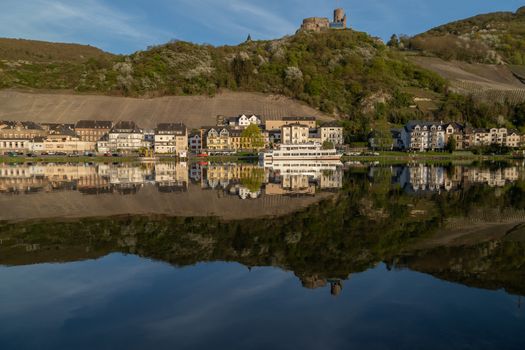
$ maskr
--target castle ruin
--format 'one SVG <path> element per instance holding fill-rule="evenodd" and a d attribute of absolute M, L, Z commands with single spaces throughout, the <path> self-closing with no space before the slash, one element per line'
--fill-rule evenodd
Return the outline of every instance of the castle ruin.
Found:
<path fill-rule="evenodd" d="M 347 17 L 343 8 L 339 8 L 334 10 L 334 15 L 332 23 L 327 17 L 312 17 L 304 19 L 300 29 L 302 31 L 312 31 L 319 32 L 326 29 L 347 29 Z"/>

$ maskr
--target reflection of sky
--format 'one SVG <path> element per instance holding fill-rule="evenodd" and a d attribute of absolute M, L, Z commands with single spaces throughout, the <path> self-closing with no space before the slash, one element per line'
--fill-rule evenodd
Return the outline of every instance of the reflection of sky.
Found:
<path fill-rule="evenodd" d="M 525 345 L 521 335 L 525 330 L 524 311 L 517 309 L 515 298 L 504 293 L 474 289 L 438 280 L 425 275 L 408 271 L 388 272 L 381 266 L 361 274 L 352 275 L 344 284 L 342 294 L 337 298 L 330 296 L 329 287 L 313 290 L 303 288 L 293 273 L 271 268 L 248 269 L 238 264 L 212 263 L 177 269 L 165 264 L 129 256 L 115 254 L 98 260 L 64 264 L 48 264 L 0 269 L 0 349 L 39 348 L 85 349 L 114 348 L 211 348 L 306 348 L 375 348 L 392 347 L 436 348 L 465 346 L 495 348 L 500 344 L 509 344 L 509 348 Z"/>

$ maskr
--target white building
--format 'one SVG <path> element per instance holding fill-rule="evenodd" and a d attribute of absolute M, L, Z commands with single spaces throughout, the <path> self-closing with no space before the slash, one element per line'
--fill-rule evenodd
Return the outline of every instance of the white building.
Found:
<path fill-rule="evenodd" d="M 148 148 L 151 144 L 144 140 L 143 130 L 134 122 L 130 121 L 120 121 L 109 131 L 108 148 L 111 152 L 121 151 L 127 153 L 137 151 L 142 148 Z"/>
<path fill-rule="evenodd" d="M 309 128 L 308 126 L 303 124 L 295 123 L 296 124 L 283 125 L 281 128 L 281 144 L 305 144 L 310 141 Z"/>
<path fill-rule="evenodd" d="M 253 124 L 260 126 L 262 123 L 262 118 L 253 114 L 251 115 L 242 114 L 241 116 L 230 118 L 228 120 L 228 126 L 233 127 L 245 128 Z"/>
<path fill-rule="evenodd" d="M 0 139 L 0 152 L 4 153 L 5 152 L 24 152 L 29 151 L 31 147 L 30 148 L 31 141 L 27 139 Z"/>
<path fill-rule="evenodd" d="M 155 153 L 162 154 L 171 154 L 180 155 L 188 151 L 188 135 L 186 126 L 181 123 L 163 123 L 158 125 L 155 131 L 154 144 Z"/>
<path fill-rule="evenodd" d="M 319 129 L 319 134 L 321 143 L 324 143 L 326 141 L 331 142 L 335 147 L 344 145 L 344 134 L 343 127 L 338 124 L 340 123 L 335 122 L 331 122 L 322 125 Z"/>
<path fill-rule="evenodd" d="M 443 123 L 439 123 L 422 121 L 410 121 L 403 128 L 400 135 L 404 149 L 417 151 L 442 150 L 445 148 L 445 126 Z"/>
<path fill-rule="evenodd" d="M 521 136 L 518 132 L 514 130 L 510 130 L 507 135 L 506 144 L 507 147 L 516 148 L 520 146 L 521 144 Z"/>

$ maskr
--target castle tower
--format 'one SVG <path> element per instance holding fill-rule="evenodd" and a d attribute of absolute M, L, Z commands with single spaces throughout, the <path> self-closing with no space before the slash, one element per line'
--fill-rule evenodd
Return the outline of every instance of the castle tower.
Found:
<path fill-rule="evenodd" d="M 334 10 L 334 19 L 333 23 L 338 27 L 343 28 L 347 28 L 347 17 L 343 8 L 339 8 Z"/>

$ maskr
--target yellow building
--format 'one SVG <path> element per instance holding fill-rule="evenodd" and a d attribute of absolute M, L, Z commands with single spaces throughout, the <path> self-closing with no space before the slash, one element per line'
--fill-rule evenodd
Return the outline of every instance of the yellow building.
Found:
<path fill-rule="evenodd" d="M 281 117 L 283 118 L 271 119 L 266 119 L 265 124 L 265 130 L 280 130 L 283 126 L 293 124 L 301 124 L 306 126 L 310 129 L 316 129 L 316 117 Z"/>
<path fill-rule="evenodd" d="M 217 127 L 219 128 L 211 128 L 205 133 L 206 139 L 206 148 L 211 151 L 229 151 L 252 150 L 260 150 L 266 148 L 269 142 L 268 132 L 262 132 L 263 145 L 259 147 L 254 147 L 251 139 L 243 136 L 243 130 L 232 129 L 224 127 L 223 128 Z"/>

